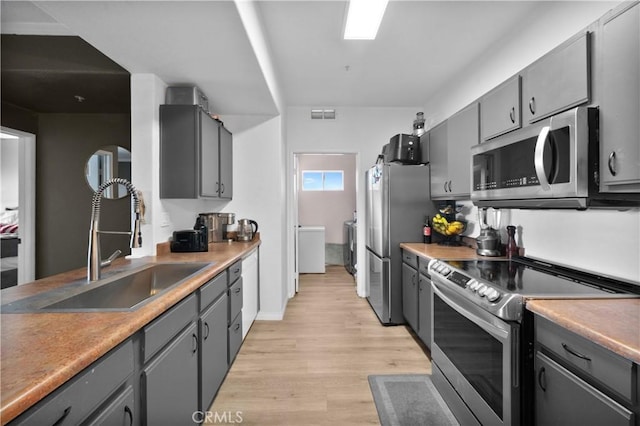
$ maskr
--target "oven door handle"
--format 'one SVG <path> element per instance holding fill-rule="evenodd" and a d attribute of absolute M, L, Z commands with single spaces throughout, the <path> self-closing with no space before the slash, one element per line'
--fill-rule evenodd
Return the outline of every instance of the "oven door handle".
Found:
<path fill-rule="evenodd" d="M 477 314 L 455 302 L 449 297 L 444 294 L 442 290 L 438 288 L 436 282 L 432 280 L 432 286 L 434 293 L 438 296 L 453 309 L 466 318 L 479 326 L 485 330 L 503 343 L 509 340 L 510 329 L 506 329 L 493 324 L 487 320 L 483 319 L 480 315 L 486 315 L 490 317 L 494 317 L 492 315 L 483 311 L 476 312 Z"/>
<path fill-rule="evenodd" d="M 537 138 L 535 146 L 534 159 L 534 165 L 536 174 L 541 188 L 546 191 L 550 190 L 550 186 L 547 178 L 544 163 L 544 156 L 546 148 L 546 143 L 549 136 L 550 130 L 550 126 L 543 126 Z"/>

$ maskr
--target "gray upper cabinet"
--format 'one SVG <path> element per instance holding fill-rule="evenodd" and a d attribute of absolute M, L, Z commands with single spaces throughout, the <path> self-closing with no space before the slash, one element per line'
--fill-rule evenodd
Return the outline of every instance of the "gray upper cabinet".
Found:
<path fill-rule="evenodd" d="M 508 80 L 482 97 L 481 102 L 481 129 L 482 141 L 485 141 L 521 127 L 521 80 L 519 75 Z"/>
<path fill-rule="evenodd" d="M 194 199 L 202 197 L 232 199 L 232 134 L 216 120 L 196 105 L 160 105 L 160 198 Z"/>
<path fill-rule="evenodd" d="M 447 195 L 446 186 L 448 182 L 447 149 L 447 123 L 446 121 L 436 126 L 429 131 L 429 152 L 430 162 L 431 184 L 431 194 L 432 198 L 442 198 Z"/>
<path fill-rule="evenodd" d="M 590 35 L 587 31 L 575 36 L 535 62 L 525 69 L 522 74 L 523 116 L 525 122 L 532 123 L 562 111 L 589 101 L 590 97 Z"/>
<path fill-rule="evenodd" d="M 225 199 L 232 199 L 233 190 L 232 158 L 233 159 L 232 135 L 224 126 L 219 126 L 219 133 L 220 137 L 219 140 L 220 146 L 219 171 L 220 178 L 219 197 Z"/>
<path fill-rule="evenodd" d="M 470 147 L 479 143 L 479 104 L 474 102 L 451 117 L 444 123 L 431 129 L 430 136 L 431 184 L 431 190 L 432 198 L 459 199 L 468 199 L 470 192 Z"/>
<path fill-rule="evenodd" d="M 640 5 L 636 3 L 604 18 L 600 24 L 601 46 L 599 58 L 599 69 L 598 92 L 601 98 L 600 123 L 601 156 L 600 163 L 601 190 L 605 192 L 640 192 L 640 21 Z"/>

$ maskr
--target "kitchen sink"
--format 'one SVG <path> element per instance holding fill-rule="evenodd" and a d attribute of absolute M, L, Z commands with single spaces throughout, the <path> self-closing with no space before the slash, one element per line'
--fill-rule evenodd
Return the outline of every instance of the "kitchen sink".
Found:
<path fill-rule="evenodd" d="M 69 286 L 2 306 L 2 313 L 17 312 L 72 312 L 95 311 L 120 311 L 135 310 L 170 289 L 182 283 L 190 277 L 213 263 L 161 263 L 152 265 L 133 271 L 120 273 L 111 277 L 90 283 L 76 283 Z"/>

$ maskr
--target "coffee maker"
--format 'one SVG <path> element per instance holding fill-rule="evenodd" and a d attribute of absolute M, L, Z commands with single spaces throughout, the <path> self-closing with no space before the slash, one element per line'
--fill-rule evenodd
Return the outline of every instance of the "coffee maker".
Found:
<path fill-rule="evenodd" d="M 207 228 L 208 236 L 208 242 L 217 242 L 228 241 L 228 226 L 235 224 L 235 213 L 200 213 L 199 217 Z"/>
<path fill-rule="evenodd" d="M 493 213 L 493 226 L 489 225 L 488 220 L 488 208 L 478 208 L 478 219 L 481 229 L 480 235 L 476 239 L 477 247 L 476 251 L 478 255 L 484 256 L 495 257 L 501 255 L 501 244 L 499 231 L 501 219 L 501 213 L 499 209 L 492 209 Z"/>

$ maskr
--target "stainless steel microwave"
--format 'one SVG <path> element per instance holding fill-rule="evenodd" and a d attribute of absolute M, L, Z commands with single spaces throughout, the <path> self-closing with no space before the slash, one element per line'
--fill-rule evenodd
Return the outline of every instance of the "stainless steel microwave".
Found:
<path fill-rule="evenodd" d="M 472 185 L 471 198 L 474 205 L 511 208 L 562 208 L 583 209 L 593 206 L 618 208 L 638 205 L 638 194 L 600 194 L 598 187 L 599 153 L 598 142 L 598 108 L 578 107 L 471 148 Z"/>

